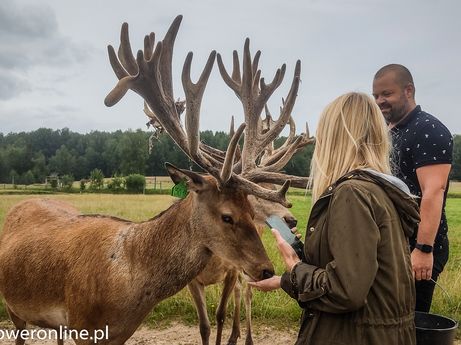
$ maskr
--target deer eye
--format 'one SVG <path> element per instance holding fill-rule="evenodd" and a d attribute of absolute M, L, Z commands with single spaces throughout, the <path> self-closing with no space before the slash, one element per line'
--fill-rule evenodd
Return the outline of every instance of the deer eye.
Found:
<path fill-rule="evenodd" d="M 231 216 L 227 215 L 222 215 L 222 218 L 223 222 L 233 225 L 231 224 L 234 224 L 234 222 Z"/>

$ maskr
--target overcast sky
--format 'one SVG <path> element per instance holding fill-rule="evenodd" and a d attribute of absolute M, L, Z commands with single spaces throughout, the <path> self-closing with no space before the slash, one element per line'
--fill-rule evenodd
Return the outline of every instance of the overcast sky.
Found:
<path fill-rule="evenodd" d="M 234 48 L 241 54 L 245 38 L 249 36 L 251 52 L 262 51 L 260 65 L 266 80 L 271 80 L 277 68 L 286 62 L 287 70 L 283 84 L 274 94 L 269 103 L 275 114 L 290 85 L 296 60 L 302 60 L 301 84 L 293 114 L 299 132 L 307 120 L 314 133 L 321 110 L 337 96 L 348 91 L 360 91 L 371 93 L 372 78 L 377 69 L 388 63 L 400 63 L 408 67 L 414 76 L 417 102 L 427 111 L 440 118 L 453 133 L 461 134 L 461 115 L 457 108 L 460 95 L 461 67 L 461 1 L 411 0 L 278 0 L 235 0 L 231 1 L 201 0 L 105 0 L 0 0 L 0 133 L 30 131 L 43 127 L 57 129 L 64 128 L 83 133 L 95 130 L 108 131 L 145 128 L 147 120 L 142 110 L 142 98 L 130 91 L 116 106 L 106 108 L 102 101 L 117 81 L 107 58 L 107 44 L 118 47 L 121 23 L 129 22 L 131 43 L 134 50 L 142 48 L 144 35 L 153 31 L 161 39 L 177 14 L 184 16 L 176 41 L 173 62 L 175 97 L 183 97 L 180 74 L 185 57 L 190 50 L 194 52 L 192 67 L 193 79 L 197 79 L 211 50 L 216 49 L 230 70 Z M 241 103 L 223 81 L 215 64 L 202 103 L 200 130 L 227 130 L 232 114 L 239 124 L 243 119 Z"/>

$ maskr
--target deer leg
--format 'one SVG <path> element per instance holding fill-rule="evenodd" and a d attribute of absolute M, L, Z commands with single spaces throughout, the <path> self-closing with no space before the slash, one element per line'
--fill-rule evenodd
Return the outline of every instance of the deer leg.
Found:
<path fill-rule="evenodd" d="M 220 302 L 217 309 L 216 316 L 217 328 L 216 345 L 221 345 L 222 333 L 225 319 L 226 315 L 227 305 L 228 299 L 236 284 L 238 273 L 232 270 L 228 272 L 225 278 L 223 285 L 223 289 Z"/>
<path fill-rule="evenodd" d="M 15 314 L 13 312 L 6 304 L 6 308 L 9 316 L 15 327 L 18 332 L 18 337 L 15 341 L 15 345 L 22 345 L 25 343 L 25 339 L 22 339 L 19 335 L 21 331 L 22 330 L 26 328 L 26 321 L 25 321 L 21 319 Z"/>
<path fill-rule="evenodd" d="M 210 329 L 210 324 L 207 312 L 206 305 L 204 286 L 196 280 L 194 278 L 188 285 L 189 290 L 192 296 L 196 307 L 197 313 L 199 320 L 199 325 L 202 342 L 203 345 L 209 345 Z"/>
<path fill-rule="evenodd" d="M 238 278 L 234 287 L 234 309 L 233 320 L 232 331 L 228 341 L 228 345 L 236 345 L 237 341 L 240 336 L 240 315 L 241 293 L 241 287 L 242 287 L 240 282 Z"/>
<path fill-rule="evenodd" d="M 252 325 L 251 323 L 252 319 L 251 313 L 252 305 L 252 291 L 251 287 L 247 284 L 245 290 L 245 298 L 246 320 L 246 336 L 245 345 L 253 345 L 252 333 L 251 329 Z"/>

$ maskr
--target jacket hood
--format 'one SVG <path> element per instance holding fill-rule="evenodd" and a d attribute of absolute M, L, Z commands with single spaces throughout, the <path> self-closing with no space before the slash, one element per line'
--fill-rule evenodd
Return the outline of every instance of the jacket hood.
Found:
<path fill-rule="evenodd" d="M 402 227 L 406 235 L 410 237 L 417 231 L 420 220 L 419 209 L 418 203 L 416 201 L 417 197 L 411 194 L 406 184 L 402 181 L 394 176 L 381 173 L 371 169 L 363 169 L 351 172 L 354 176 L 356 178 L 373 182 L 381 186 L 393 203 L 400 217 L 402 223 Z"/>

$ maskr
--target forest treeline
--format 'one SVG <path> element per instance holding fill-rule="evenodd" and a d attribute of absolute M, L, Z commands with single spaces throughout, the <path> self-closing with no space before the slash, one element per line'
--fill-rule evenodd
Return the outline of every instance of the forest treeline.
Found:
<path fill-rule="evenodd" d="M 153 139 L 153 148 L 149 153 L 149 138 L 152 133 L 140 130 L 107 132 L 94 131 L 86 134 L 73 132 L 66 128 L 59 130 L 41 128 L 31 132 L 10 133 L 5 135 L 0 132 L 0 182 L 22 184 L 40 183 L 44 182 L 46 177 L 52 175 L 70 175 L 76 180 L 87 179 L 93 169 L 100 169 L 105 177 L 120 176 L 126 176 L 130 174 L 141 174 L 147 176 L 156 176 L 167 175 L 163 163 L 168 162 L 182 168 L 191 168 L 192 163 L 167 135 L 159 135 L 157 139 Z M 285 171 L 290 174 L 302 176 L 308 176 L 313 147 L 309 146 L 302 151 L 295 155 L 285 167 Z M 229 136 L 224 132 L 202 131 L 201 140 L 207 144 L 222 150 L 228 146 Z M 454 135 L 454 161 L 450 179 L 461 180 L 461 135 Z M 284 142 L 285 138 L 281 137 L 275 143 L 276 147 Z"/>
<path fill-rule="evenodd" d="M 90 133 L 84 134 L 73 132 L 66 128 L 59 130 L 41 128 L 31 132 L 10 133 L 5 135 L 0 133 L 0 183 L 22 184 L 43 183 L 46 177 L 52 175 L 70 175 L 76 180 L 87 179 L 93 169 L 100 169 L 106 177 L 140 174 L 147 176 L 156 176 L 167 175 L 163 163 L 168 162 L 182 168 L 188 168 L 192 165 L 194 170 L 198 170 L 167 135 L 159 135 L 157 139 L 152 139 L 153 147 L 149 153 L 149 138 L 152 133 L 140 130 L 107 132 L 94 131 Z M 292 158 L 285 168 L 286 173 L 307 177 L 313 148 L 307 147 Z M 222 150 L 227 147 L 229 140 L 228 134 L 221 132 L 203 131 L 200 135 L 202 141 L 209 145 Z M 274 145 L 281 145 L 285 138 L 279 138 Z"/>

